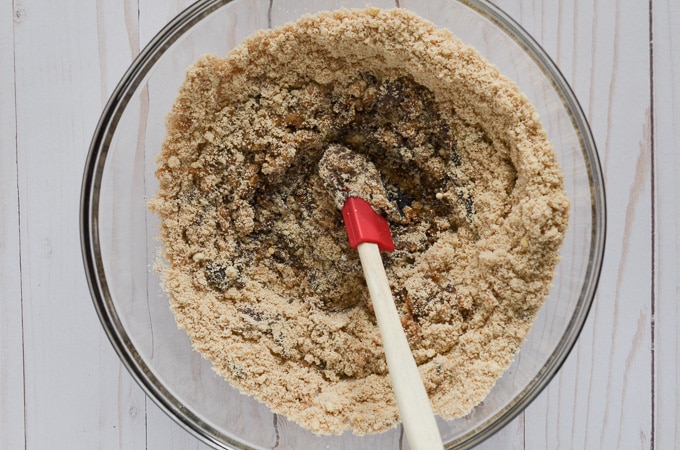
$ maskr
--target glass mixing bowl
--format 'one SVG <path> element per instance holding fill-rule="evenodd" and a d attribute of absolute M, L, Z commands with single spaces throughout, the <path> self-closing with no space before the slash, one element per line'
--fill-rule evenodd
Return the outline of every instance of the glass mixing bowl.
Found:
<path fill-rule="evenodd" d="M 96 309 L 104 328 L 124 364 L 145 392 L 169 415 L 198 438 L 218 448 L 388 448 L 407 447 L 400 426 L 382 434 L 359 437 L 348 433 L 338 436 L 318 436 L 270 412 L 264 405 L 238 392 L 212 371 L 211 365 L 192 349 L 187 335 L 177 327 L 154 265 L 158 252 L 158 218 L 147 210 L 147 200 L 156 193 L 155 160 L 165 134 L 164 116 L 170 110 L 188 66 L 204 53 L 226 54 L 244 38 L 259 29 L 278 26 L 309 13 L 343 7 L 365 7 L 364 1 L 223 0 L 197 2 L 170 22 L 137 57 L 116 88 L 103 113 L 94 134 L 85 169 L 81 201 L 81 240 L 85 268 Z M 509 422 L 538 395 L 556 373 L 576 341 L 592 303 L 602 263 L 605 234 L 605 198 L 600 165 L 591 133 L 573 93 L 550 58 L 523 29 L 496 7 L 484 1 L 463 0 L 393 1 L 373 0 L 371 6 L 406 8 L 448 30 L 476 49 L 519 85 L 538 111 L 564 171 L 566 189 L 571 202 L 571 218 L 552 289 L 515 361 L 483 402 L 464 418 L 438 422 L 446 448 L 467 448 L 479 443 Z"/>

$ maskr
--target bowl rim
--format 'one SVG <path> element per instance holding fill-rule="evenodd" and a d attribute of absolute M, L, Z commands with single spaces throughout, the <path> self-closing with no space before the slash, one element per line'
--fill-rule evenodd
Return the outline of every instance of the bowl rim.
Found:
<path fill-rule="evenodd" d="M 135 381 L 159 408 L 183 428 L 203 442 L 216 448 L 246 449 L 250 448 L 211 426 L 183 405 L 155 376 L 134 347 L 119 318 L 108 287 L 103 262 L 101 258 L 98 221 L 99 191 L 112 137 L 120 119 L 134 93 L 156 62 L 182 34 L 206 17 L 234 0 L 200 0 L 185 9 L 163 27 L 134 59 L 109 98 L 97 123 L 86 158 L 81 187 L 79 216 L 81 251 L 85 273 L 94 307 L 106 334 L 121 361 Z M 529 33 L 503 10 L 485 0 L 455 0 L 485 17 L 511 38 L 534 60 L 551 82 L 570 114 L 581 143 L 581 147 L 587 168 L 591 192 L 592 217 L 591 242 L 585 282 L 582 286 L 576 308 L 562 337 L 542 368 L 519 394 L 499 412 L 447 445 L 447 448 L 469 448 L 479 444 L 504 427 L 529 405 L 550 382 L 560 369 L 576 343 L 585 323 L 595 297 L 603 264 L 606 236 L 606 199 L 603 173 L 594 139 L 585 115 L 574 93 L 555 63 Z M 270 27 L 272 0 L 270 0 L 268 15 Z"/>

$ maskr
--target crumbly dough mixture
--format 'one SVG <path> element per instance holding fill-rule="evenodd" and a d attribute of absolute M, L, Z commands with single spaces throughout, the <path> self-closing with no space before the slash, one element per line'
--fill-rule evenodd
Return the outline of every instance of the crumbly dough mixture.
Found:
<path fill-rule="evenodd" d="M 325 187 L 318 172 L 339 167 L 373 179 L 372 205 L 388 217 L 396 249 L 383 259 L 408 338 L 436 413 L 447 419 L 463 416 L 482 400 L 513 359 L 549 289 L 568 220 L 569 205 L 553 149 L 533 107 L 517 87 L 477 53 L 449 33 L 404 10 L 370 9 L 311 14 L 292 24 L 254 34 L 224 58 L 206 55 L 190 68 L 167 122 L 167 134 L 158 161 L 159 190 L 150 207 L 160 216 L 164 282 L 178 325 L 188 333 L 194 346 L 233 385 L 313 432 L 336 434 L 349 429 L 358 434 L 382 432 L 400 421 L 357 252 L 349 246 L 336 199 Z M 318 164 L 329 148 L 337 160 Z"/>

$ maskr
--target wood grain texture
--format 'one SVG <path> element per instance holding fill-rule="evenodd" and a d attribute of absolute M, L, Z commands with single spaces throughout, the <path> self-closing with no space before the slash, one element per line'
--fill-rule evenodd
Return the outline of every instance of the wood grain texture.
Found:
<path fill-rule="evenodd" d="M 144 399 L 116 358 L 97 321 L 83 274 L 80 252 L 78 220 L 78 204 L 82 166 L 92 132 L 108 92 L 120 74 L 103 72 L 99 63 L 109 58 L 114 49 L 115 38 L 100 39 L 100 32 L 118 36 L 117 16 L 110 11 L 98 12 L 96 3 L 64 5 L 60 3 L 40 4 L 18 1 L 15 7 L 22 9 L 21 19 L 14 22 L 18 180 L 22 215 L 21 240 L 22 273 L 25 392 L 25 428 L 27 448 L 142 448 L 145 444 L 143 416 L 135 413 Z M 109 47 L 102 48 L 104 40 Z"/>
<path fill-rule="evenodd" d="M 19 231 L 20 223 L 17 179 L 16 144 L 14 46 L 14 21 L 21 21 L 23 12 L 20 8 L 14 9 L 8 1 L 0 4 L 0 87 L 0 443 L 0 447 L 24 449 L 24 391 L 22 305 Z"/>
<path fill-rule="evenodd" d="M 654 0 L 653 5 L 653 95 L 654 103 L 653 114 L 655 205 L 654 214 L 655 223 L 654 238 L 655 245 L 654 352 L 654 446 L 659 449 L 677 448 L 680 438 L 680 333 L 680 204 L 677 197 L 680 192 L 680 158 L 678 150 L 680 143 L 680 3 L 672 0 Z"/>
<path fill-rule="evenodd" d="M 118 361 L 96 318 L 83 275 L 78 234 L 78 202 L 83 162 L 99 113 L 122 74 L 146 43 L 191 1 L 138 0 L 40 3 L 16 0 L 0 4 L 0 448 L 186 449 L 205 450 L 209 447 L 184 431 L 147 398 Z M 677 325 L 680 321 L 680 210 L 676 196 L 679 191 L 680 93 L 680 6 L 673 0 L 574 1 L 500 0 L 494 2 L 527 29 L 560 67 L 586 112 L 600 151 L 607 183 L 609 225 L 606 257 L 596 301 L 576 348 L 552 383 L 525 412 L 479 447 L 484 449 L 675 448 L 680 440 L 680 333 Z M 273 414 L 271 430 L 279 443 L 303 449 L 306 443 L 286 441 L 293 425 Z M 290 11 L 272 8 L 273 21 L 286 20 Z M 260 9 L 269 0 L 251 0 Z M 389 442 L 394 449 L 405 443 Z"/>
<path fill-rule="evenodd" d="M 608 215 L 608 245 L 598 293 L 588 321 L 577 346 L 556 378 L 549 387 L 526 412 L 526 448 L 648 448 L 651 444 L 651 291 L 651 154 L 649 127 L 649 5 L 642 2 L 507 2 L 498 2 L 531 32 L 556 62 L 575 91 L 589 119 L 603 163 L 607 187 Z"/>

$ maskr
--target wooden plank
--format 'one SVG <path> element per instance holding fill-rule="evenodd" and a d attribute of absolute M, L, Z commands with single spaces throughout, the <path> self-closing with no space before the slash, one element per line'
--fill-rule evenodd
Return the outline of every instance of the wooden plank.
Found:
<path fill-rule="evenodd" d="M 497 0 L 492 2 L 529 32 L 532 36 L 550 56 L 555 54 L 555 39 L 547 35 L 543 26 L 544 16 L 538 8 L 542 9 L 543 3 L 537 5 L 533 2 L 528 2 L 524 0 Z M 527 434 L 532 435 L 531 409 L 536 407 L 529 405 L 529 415 L 526 410 L 500 431 L 479 446 L 485 449 L 519 449 L 532 448 L 526 445 Z M 546 3 L 550 5 L 551 1 Z"/>
<path fill-rule="evenodd" d="M 496 2 L 522 23 L 550 54 L 572 86 L 588 117 L 603 161 L 608 197 L 608 245 L 597 298 L 578 344 L 557 377 L 546 390 L 526 411 L 526 448 L 649 448 L 652 430 L 651 415 L 651 312 L 650 308 L 651 252 L 650 234 L 651 200 L 649 118 L 648 12 L 646 3 L 627 2 L 625 8 L 613 2 L 524 2 L 508 0 Z"/>
<path fill-rule="evenodd" d="M 676 447 L 680 441 L 680 389 L 680 333 L 678 326 L 680 322 L 680 215 L 680 207 L 677 196 L 680 191 L 680 158 L 678 151 L 680 134 L 680 3 L 670 0 L 653 1 L 653 94 L 654 103 L 653 116 L 654 148 L 655 226 L 654 233 L 655 247 L 654 352 L 655 433 L 653 438 L 654 446 L 659 449 Z"/>
<path fill-rule="evenodd" d="M 15 31 L 18 173 L 21 210 L 21 243 L 25 365 L 25 426 L 26 446 L 32 448 L 144 448 L 144 414 L 138 414 L 143 400 L 116 358 L 94 312 L 83 274 L 80 253 L 78 213 L 82 164 L 103 102 L 122 70 L 112 64 L 119 58 L 114 37 L 124 25 L 124 19 L 112 2 L 81 4 L 75 1 L 40 5 L 19 1 L 14 6 L 22 11 L 21 19 L 14 22 Z"/>
<path fill-rule="evenodd" d="M 20 8 L 13 9 L 11 2 L 4 2 L 0 7 L 0 67 L 2 71 L 0 78 L 0 285 L 0 433 L 2 445 L 9 448 L 24 449 L 24 392 L 22 306 L 19 230 L 19 209 L 17 180 L 14 66 L 14 21 L 21 21 L 23 13 Z"/>
<path fill-rule="evenodd" d="M 163 59 L 158 69 L 163 75 L 159 77 L 150 76 L 142 112 L 145 125 L 139 137 L 146 162 L 145 184 L 148 198 L 154 195 L 157 184 L 154 174 L 155 166 L 154 161 L 165 133 L 164 117 L 170 109 L 188 67 L 201 55 L 207 53 L 225 55 L 255 28 L 266 28 L 269 2 L 265 0 L 253 0 L 226 5 L 233 15 L 219 14 L 206 19 L 205 26 L 175 43 L 172 57 Z M 265 408 L 230 388 L 226 382 L 215 375 L 206 361 L 190 349 L 189 342 L 183 332 L 177 330 L 183 339 L 178 338 L 181 349 L 176 350 L 190 360 L 188 367 L 178 368 L 177 372 L 187 372 L 184 376 L 192 379 L 195 384 L 195 391 L 178 381 L 184 387 L 180 395 L 194 399 L 194 406 L 200 405 L 200 410 L 205 411 L 211 421 L 230 424 L 232 430 L 241 429 L 258 438 L 262 445 L 275 445 L 275 435 L 273 415 Z M 181 428 L 150 400 L 147 400 L 147 449 L 208 449 L 206 445 Z M 140 47 L 144 47 L 167 23 L 193 2 L 186 0 L 170 4 L 164 1 L 144 0 L 139 5 Z M 159 289 L 157 278 L 149 278 L 148 292 L 157 294 L 160 301 L 148 308 L 152 333 L 161 337 L 159 330 L 166 330 L 169 311 L 167 299 Z M 156 237 L 158 231 L 156 217 L 147 217 L 148 248 L 155 249 L 158 244 Z M 163 350 L 160 345 L 155 348 L 155 358 L 162 358 Z M 149 256 L 154 259 L 157 253 L 153 250 Z"/>

